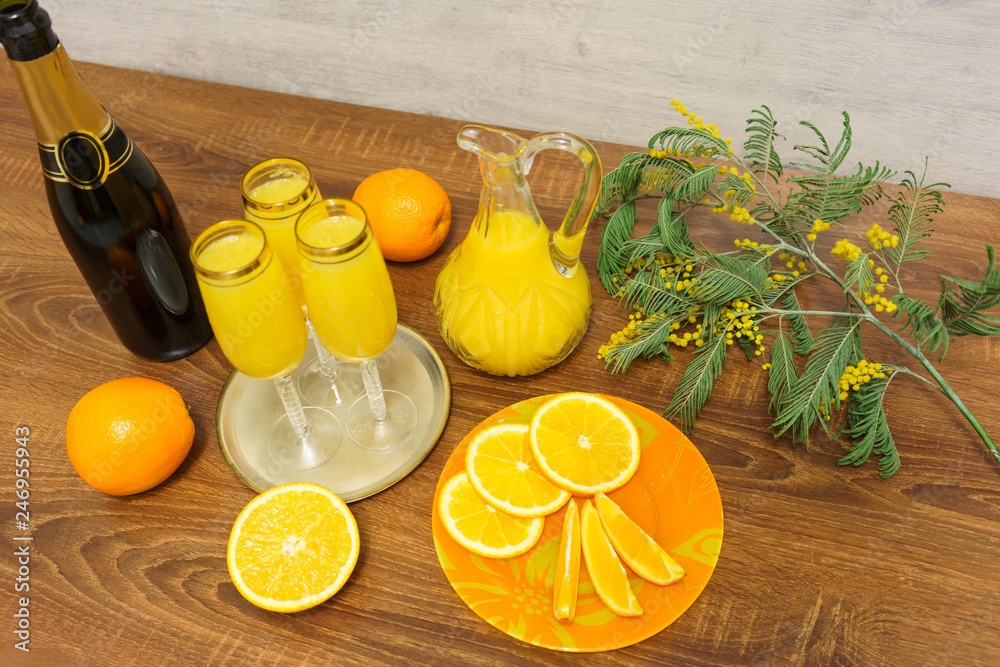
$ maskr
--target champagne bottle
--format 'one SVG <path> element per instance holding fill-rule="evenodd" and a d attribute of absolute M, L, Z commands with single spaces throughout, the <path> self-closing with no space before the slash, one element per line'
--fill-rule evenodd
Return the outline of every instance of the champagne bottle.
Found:
<path fill-rule="evenodd" d="M 190 239 L 168 189 L 153 166 L 86 87 L 53 31 L 48 14 L 33 0 L 0 0 L 0 38 L 28 107 L 35 130 L 50 209 L 62 239 L 121 342 L 134 354 L 157 362 L 181 358 L 203 346 L 212 335 L 189 255 Z"/>

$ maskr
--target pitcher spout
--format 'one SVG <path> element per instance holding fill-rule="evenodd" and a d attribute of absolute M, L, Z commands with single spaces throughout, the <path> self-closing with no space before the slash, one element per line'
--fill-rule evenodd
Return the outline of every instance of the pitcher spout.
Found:
<path fill-rule="evenodd" d="M 457 140 L 460 147 L 477 155 L 483 181 L 478 212 L 471 232 L 493 240 L 509 239 L 508 227 L 509 213 L 516 212 L 521 225 L 540 227 L 542 222 L 532 200 L 526 178 L 530 164 L 525 162 L 524 156 L 530 142 L 513 133 L 477 125 L 466 125 L 460 132 Z"/>
<path fill-rule="evenodd" d="M 460 131 L 457 138 L 458 145 L 463 149 L 474 153 L 484 160 L 503 163 L 520 161 L 524 152 L 528 145 L 528 141 L 515 134 L 501 130 L 478 125 L 466 125 Z"/>

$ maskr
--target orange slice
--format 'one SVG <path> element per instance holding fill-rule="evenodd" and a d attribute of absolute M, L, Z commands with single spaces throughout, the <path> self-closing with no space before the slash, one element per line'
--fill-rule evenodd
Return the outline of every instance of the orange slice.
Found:
<path fill-rule="evenodd" d="M 640 445 L 637 430 L 625 413 L 610 401 L 595 395 L 583 393 L 568 393 L 555 396 L 540 406 L 534 414 L 530 429 L 532 451 L 541 470 L 556 485 L 578 495 L 591 495 L 599 491 L 611 491 L 625 484 L 639 467 Z"/>
<path fill-rule="evenodd" d="M 576 503 L 570 500 L 565 513 L 562 533 L 557 556 L 553 608 L 557 619 L 572 621 L 575 614 L 577 600 L 581 553 L 581 537 L 579 515 Z"/>
<path fill-rule="evenodd" d="M 668 585 L 677 581 L 684 577 L 685 571 L 673 558 L 629 517 L 621 509 L 616 503 L 602 493 L 595 495 L 595 505 L 602 525 L 615 550 L 621 558 L 634 572 L 644 579 L 658 585 Z"/>
<path fill-rule="evenodd" d="M 501 423 L 486 429 L 478 434 L 468 446 L 465 466 L 469 480 L 481 496 L 491 505 L 512 516 L 531 518 L 548 515 L 558 510 L 569 499 L 570 494 L 551 483 L 540 471 L 532 453 L 528 438 L 529 426 L 523 423 L 507 424 Z"/>
<path fill-rule="evenodd" d="M 238 515 L 230 535 L 227 552 L 227 563 L 230 575 L 237 589 L 250 602 L 265 609 L 280 612 L 296 612 L 312 607 L 328 599 L 341 589 L 355 567 L 360 549 L 359 533 L 354 517 L 341 499 L 327 488 L 311 483 L 293 483 L 273 488 L 257 496 Z"/>
<path fill-rule="evenodd" d="M 644 613 L 629 585 L 627 573 L 606 535 L 591 501 L 586 500 L 581 513 L 581 539 L 584 558 L 591 581 L 597 594 L 607 607 L 620 616 L 638 616 Z"/>
<path fill-rule="evenodd" d="M 493 558 L 507 558 L 517 556 L 531 549 L 541 537 L 544 522 L 542 518 L 526 519 L 509 516 L 485 502 L 469 481 L 466 472 L 461 472 L 447 481 L 442 489 L 438 505 L 439 516 L 446 530 L 456 542 L 468 550 L 481 556 Z"/>

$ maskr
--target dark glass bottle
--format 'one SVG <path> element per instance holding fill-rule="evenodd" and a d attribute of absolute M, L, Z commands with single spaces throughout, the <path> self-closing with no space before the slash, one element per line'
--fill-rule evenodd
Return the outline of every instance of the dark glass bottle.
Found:
<path fill-rule="evenodd" d="M 52 29 L 50 19 L 34 0 L 0 0 L 0 38 L 26 101 L 34 125 L 51 212 L 65 244 L 122 343 L 134 354 L 157 362 L 181 358 L 202 347 L 212 336 L 189 256 L 190 239 L 169 191 L 156 170 L 86 87 Z"/>

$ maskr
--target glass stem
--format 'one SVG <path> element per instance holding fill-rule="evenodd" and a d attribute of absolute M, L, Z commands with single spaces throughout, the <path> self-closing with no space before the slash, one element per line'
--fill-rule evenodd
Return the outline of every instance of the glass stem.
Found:
<path fill-rule="evenodd" d="M 305 439 L 310 433 L 310 429 L 303 410 L 301 402 L 292 382 L 290 375 L 286 375 L 274 380 L 274 383 L 278 390 L 279 394 L 296 436 L 301 440 Z"/>
<path fill-rule="evenodd" d="M 388 413 L 382 388 L 380 378 L 378 373 L 376 359 L 364 361 L 361 365 L 361 369 L 367 394 L 372 412 L 376 421 L 383 421 L 388 417 Z"/>
<path fill-rule="evenodd" d="M 322 373 L 333 382 L 340 371 L 340 366 L 339 362 L 321 343 L 309 318 L 305 317 L 309 336 L 313 341 L 319 361 Z"/>

